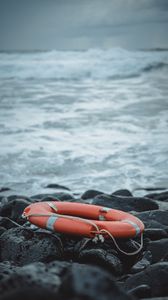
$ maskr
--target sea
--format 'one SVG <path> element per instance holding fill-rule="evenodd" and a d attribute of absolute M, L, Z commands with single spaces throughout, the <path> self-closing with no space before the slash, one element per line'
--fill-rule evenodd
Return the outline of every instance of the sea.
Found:
<path fill-rule="evenodd" d="M 91 49 L 83 51 L 58 51 L 0 52 L 0 187 L 7 187 L 11 189 L 11 193 L 30 196 L 44 192 L 54 193 L 54 189 L 45 189 L 47 185 L 53 183 L 67 186 L 72 191 L 79 194 L 89 189 L 96 189 L 107 193 L 111 193 L 118 189 L 128 189 L 132 191 L 137 191 L 146 188 L 164 187 L 168 188 L 168 51 L 162 51 L 158 49 L 133 51 L 119 48 L 111 49 Z"/>

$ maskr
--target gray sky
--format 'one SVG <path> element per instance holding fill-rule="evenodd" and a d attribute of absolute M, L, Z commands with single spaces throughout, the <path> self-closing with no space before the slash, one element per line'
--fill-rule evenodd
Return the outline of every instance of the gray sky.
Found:
<path fill-rule="evenodd" d="M 78 49 L 119 47 L 132 48 L 153 48 L 157 47 L 161 48 L 168 47 L 168 0 L 0 0 L 0 50 L 33 50 L 37 49 L 41 50 L 50 49 Z"/>

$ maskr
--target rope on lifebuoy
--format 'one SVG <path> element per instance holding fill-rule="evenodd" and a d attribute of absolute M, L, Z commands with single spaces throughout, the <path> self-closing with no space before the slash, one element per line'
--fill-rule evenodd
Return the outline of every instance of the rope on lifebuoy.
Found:
<path fill-rule="evenodd" d="M 99 241 L 100 241 L 103 243 L 105 239 L 103 235 L 103 234 L 107 234 L 113 241 L 118 251 L 128 256 L 132 256 L 137 254 L 142 250 L 143 246 L 143 233 L 141 233 L 141 239 L 140 243 L 134 241 L 134 244 L 138 246 L 139 248 L 136 250 L 132 252 L 127 252 L 121 249 L 116 241 L 116 240 L 112 234 L 107 230 L 103 229 L 99 229 L 99 227 L 93 222 L 80 217 L 71 216 L 67 215 L 63 215 L 56 213 L 52 214 L 54 215 L 48 214 L 30 214 L 26 216 L 27 220 L 29 217 L 53 217 L 51 216 L 57 217 L 68 218 L 66 219 L 76 220 L 87 223 L 88 224 L 92 226 L 97 230 L 91 232 L 95 234 L 95 235 L 91 240 L 96 243 Z"/>

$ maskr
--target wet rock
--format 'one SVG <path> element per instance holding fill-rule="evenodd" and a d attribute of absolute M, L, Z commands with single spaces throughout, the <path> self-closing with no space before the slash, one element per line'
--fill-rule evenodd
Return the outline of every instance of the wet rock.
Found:
<path fill-rule="evenodd" d="M 0 193 L 3 192 L 11 190 L 10 188 L 6 187 L 1 187 L 0 189 Z"/>
<path fill-rule="evenodd" d="M 77 251 L 74 249 L 76 249 L 76 245 L 78 245 L 78 241 L 80 244 L 81 238 L 81 237 L 76 236 L 76 237 L 68 235 L 69 236 L 65 235 L 61 235 L 61 241 L 63 245 L 64 251 L 64 259 L 69 260 L 76 260 L 77 255 Z"/>
<path fill-rule="evenodd" d="M 133 195 L 129 190 L 125 189 L 120 189 L 122 190 L 118 190 L 111 194 L 112 195 L 119 196 L 121 196 L 126 197 L 124 196 L 129 197 L 133 197 Z"/>
<path fill-rule="evenodd" d="M 4 233 L 6 230 L 4 227 L 0 226 L 0 235 Z"/>
<path fill-rule="evenodd" d="M 142 190 L 150 192 L 148 191 L 158 191 L 167 190 L 167 188 L 165 187 L 137 187 L 133 189 L 135 190 L 134 191 Z"/>
<path fill-rule="evenodd" d="M 0 242 L 1 246 L 0 255 L 1 261 L 6 260 L 13 261 L 17 265 L 22 265 L 37 261 L 48 262 L 57 259 L 61 259 L 63 253 L 62 244 L 60 240 L 57 236 L 50 233 L 35 232 L 29 229 L 17 228 L 13 228 L 5 231 L 0 237 Z"/>
<path fill-rule="evenodd" d="M 81 265 L 74 263 L 67 271 L 63 278 L 62 283 L 60 289 L 60 299 L 77 300 L 81 299 L 98 300 L 114 299 L 117 300 L 126 300 L 130 298 L 114 281 L 110 274 L 94 266 Z"/>
<path fill-rule="evenodd" d="M 132 255 L 129 254 L 132 253 L 139 249 L 139 246 L 134 243 L 134 240 L 130 239 L 118 239 L 117 242 L 118 245 L 121 250 L 127 253 L 128 254 L 121 253 L 123 252 L 118 251 L 118 256 L 120 259 L 123 265 L 124 271 L 126 273 L 130 272 L 130 270 L 134 264 L 135 265 L 140 259 L 141 261 L 143 254 L 143 250 L 142 250 L 136 254 Z M 138 239 L 137 238 L 136 242 L 140 243 L 140 240 Z M 145 242 L 144 243 L 145 245 Z"/>
<path fill-rule="evenodd" d="M 132 290 L 129 291 L 129 294 L 136 297 L 137 298 L 139 298 L 150 297 L 151 293 L 151 290 L 149 286 L 144 284 L 145 285 L 141 285 L 137 287 L 132 289 Z"/>
<path fill-rule="evenodd" d="M 165 261 L 168 262 L 168 252 L 161 260 L 161 261 Z"/>
<path fill-rule="evenodd" d="M 48 289 L 49 288 L 41 287 L 35 287 L 29 286 L 31 287 L 22 286 L 24 287 L 19 287 L 15 289 L 8 292 L 1 296 L 1 300 L 23 300 L 21 299 L 28 300 L 32 299 L 41 300 L 45 300 L 49 299 L 52 300 L 56 300 L 56 295 L 53 291 Z"/>
<path fill-rule="evenodd" d="M 82 194 L 81 198 L 85 200 L 87 199 L 91 199 L 97 196 L 98 195 L 104 194 L 103 193 L 103 192 L 95 190 L 88 190 Z"/>
<path fill-rule="evenodd" d="M 151 240 L 158 240 L 163 239 L 168 237 L 168 233 L 167 231 L 163 229 L 153 228 L 147 228 L 149 229 L 145 229 L 144 234 L 144 236 L 150 239 Z"/>
<path fill-rule="evenodd" d="M 31 202 L 31 198 L 28 197 L 23 195 L 11 195 L 7 197 L 8 201 L 9 202 L 15 200 L 26 200 L 30 202 Z"/>
<path fill-rule="evenodd" d="M 93 204 L 99 205 L 115 209 L 118 209 L 126 211 L 135 211 L 139 212 L 144 211 L 155 210 L 159 207 L 157 203 L 150 199 L 142 197 L 129 197 L 117 196 L 111 195 L 111 196 L 103 194 L 104 195 L 99 195 L 95 197 L 92 201 L 92 205 Z"/>
<path fill-rule="evenodd" d="M 164 191 L 166 192 L 158 193 L 153 193 L 145 195 L 145 197 L 149 197 L 148 198 L 160 201 L 163 201 L 168 202 L 168 191 Z"/>
<path fill-rule="evenodd" d="M 46 188 L 59 189 L 62 189 L 70 191 L 71 190 L 67 187 L 62 185 L 56 184 L 48 184 L 48 185 L 44 187 Z"/>
<path fill-rule="evenodd" d="M 35 263 L 21 267 L 17 267 L 6 275 L 0 282 L 0 289 L 1 299 L 12 299 L 10 300 L 19 299 L 23 299 L 22 296 L 26 299 L 52 299 L 79 300 L 83 299 L 98 300 L 112 300 L 110 299 L 123 300 L 132 299 L 132 297 L 127 295 L 114 281 L 113 277 L 108 273 L 99 268 L 92 266 L 82 265 L 75 263 L 72 264 L 65 262 L 54 261 L 45 265 L 42 263 Z M 7 267 L 11 268 L 10 263 Z M 6 270 L 7 265 L 4 269 Z"/>
<path fill-rule="evenodd" d="M 18 223 L 12 220 L 7 217 L 0 217 L 0 226 L 4 227 L 6 229 L 15 228 L 16 227 L 20 227 Z"/>
<path fill-rule="evenodd" d="M 148 267 L 152 262 L 152 253 L 149 251 L 145 251 L 145 252 L 141 260 L 140 260 L 132 267 L 131 272 L 132 273 L 137 273 L 142 271 Z"/>
<path fill-rule="evenodd" d="M 168 278 L 168 262 L 160 262 L 150 266 L 143 271 L 139 273 L 133 275 L 126 280 L 125 284 L 125 288 L 129 291 L 137 287 L 142 285 L 146 285 L 150 287 L 151 291 L 151 297 L 164 296 L 168 296 L 168 284 L 167 286 Z M 147 297 L 149 296 L 147 295 L 143 295 Z"/>
<path fill-rule="evenodd" d="M 119 258 L 111 252 L 109 251 L 104 250 L 100 248 L 98 249 L 85 249 L 83 250 L 79 253 L 78 262 L 85 263 L 94 264 L 100 266 L 105 269 L 106 269 L 112 273 L 114 275 L 118 276 L 122 274 L 123 272 L 123 267 L 121 262 Z"/>
<path fill-rule="evenodd" d="M 63 261 L 53 261 L 45 264 L 45 268 L 47 272 L 51 272 L 49 273 L 52 274 L 59 276 L 61 280 L 64 276 L 67 270 L 72 264 L 71 262 Z"/>
<path fill-rule="evenodd" d="M 31 203 L 26 200 L 16 199 L 17 200 L 13 200 L 7 203 L 0 208 L 0 215 L 3 217 L 7 217 L 12 220 L 17 222 L 18 223 L 23 224 L 25 221 L 22 217 L 23 210 Z"/>
<path fill-rule="evenodd" d="M 45 194 L 39 194 L 31 197 L 31 198 L 33 202 L 38 201 L 68 201 L 75 200 L 73 196 L 67 193 L 59 192 L 61 193 Z"/>
<path fill-rule="evenodd" d="M 30 297 L 34 299 L 34 293 L 33 295 L 34 290 L 39 289 L 46 292 L 48 291 L 49 293 L 47 299 L 49 299 L 50 292 L 52 291 L 52 293 L 56 295 L 59 287 L 61 283 L 60 284 L 60 279 L 58 275 L 53 273 L 50 273 L 49 271 L 44 264 L 40 263 L 36 263 L 28 265 L 27 265 L 21 268 L 17 268 L 14 273 L 8 274 L 10 275 L 4 278 L 3 279 L 0 284 L 0 293 L 4 298 L 5 299 L 14 299 L 14 296 L 19 295 L 25 295 L 25 290 L 28 289 L 28 293 Z M 47 295 L 47 293 L 44 294 Z"/>
<path fill-rule="evenodd" d="M 137 217 L 141 219 L 144 223 L 146 228 L 153 228 L 164 229 L 168 228 L 168 211 L 158 210 L 152 210 L 154 211 L 149 211 L 136 214 Z"/>
<path fill-rule="evenodd" d="M 120 252 L 116 247 L 113 241 L 108 239 L 103 243 L 100 242 L 96 243 L 89 239 L 83 239 L 77 243 L 74 248 L 75 258 L 78 262 L 89 263 L 93 264 L 98 265 L 108 270 L 116 276 L 120 275 L 124 272 L 128 272 L 131 268 L 137 261 L 142 255 L 141 252 L 135 255 L 128 256 Z M 120 249 L 121 249 L 127 253 L 131 253 L 137 249 L 137 247 L 134 243 L 134 241 L 126 239 L 122 240 L 118 239 L 116 241 Z"/>
<path fill-rule="evenodd" d="M 0 281 L 7 278 L 17 270 L 17 267 L 9 262 L 10 261 L 5 261 L 1 263 L 0 264 Z"/>
<path fill-rule="evenodd" d="M 152 254 L 152 263 L 154 263 L 158 262 L 162 259 L 167 255 L 168 255 L 168 238 L 164 239 L 163 239 L 159 241 L 153 241 L 148 244 L 148 249 Z"/>
<path fill-rule="evenodd" d="M 59 202 L 60 201 L 71 201 L 76 199 L 71 195 L 69 193 L 65 193 L 61 192 L 60 193 L 56 193 L 55 195 Z"/>

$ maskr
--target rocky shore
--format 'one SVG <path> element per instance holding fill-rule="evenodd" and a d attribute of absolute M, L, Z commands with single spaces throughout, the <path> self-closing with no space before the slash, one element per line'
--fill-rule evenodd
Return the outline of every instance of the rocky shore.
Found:
<path fill-rule="evenodd" d="M 83 195 L 76 195 L 72 193 L 65 187 L 57 185 L 50 185 L 46 188 L 60 188 L 64 192 L 59 192 L 40 194 L 30 197 L 10 194 L 7 188 L 0 188 L 0 203 L 0 299 L 4 300 L 23 299 L 36 299 L 95 300 L 150 299 L 168 299 L 168 191 L 153 191 L 141 197 L 135 197 L 129 190 L 119 190 L 110 194 L 105 194 L 100 191 L 90 190 L 86 191 Z M 127 256 L 119 252 L 115 246 L 112 240 L 107 240 L 103 243 L 99 242 L 95 243 L 91 240 L 84 238 L 64 235 L 37 228 L 22 218 L 22 213 L 25 207 L 34 202 L 39 201 L 58 201 L 56 200 L 88 203 L 100 205 L 129 212 L 135 215 L 144 222 L 145 228 L 143 240 L 144 244 L 142 251 L 136 255 L 132 256 Z M 135 250 L 136 244 L 131 240 L 118 240 L 117 242 L 122 249 L 128 252 Z"/>

